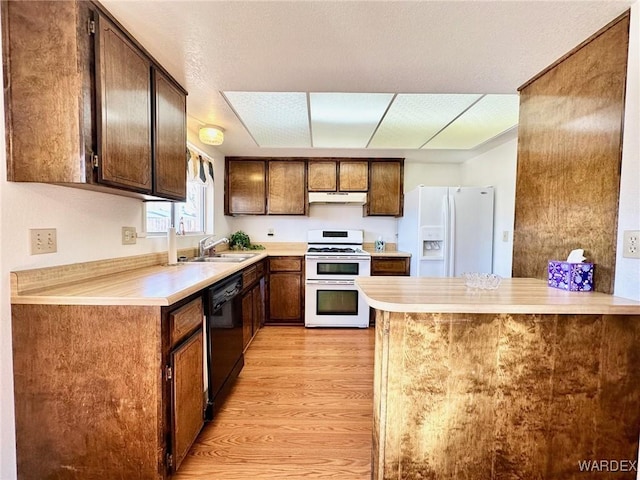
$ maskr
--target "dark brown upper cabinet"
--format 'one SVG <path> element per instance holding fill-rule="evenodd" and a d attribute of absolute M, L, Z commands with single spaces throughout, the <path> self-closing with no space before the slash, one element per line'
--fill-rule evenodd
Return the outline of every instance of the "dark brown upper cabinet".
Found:
<path fill-rule="evenodd" d="M 268 194 L 267 198 L 268 214 L 289 215 L 305 215 L 307 211 L 306 178 L 306 164 L 304 161 L 288 160 L 272 160 L 268 162 Z"/>
<path fill-rule="evenodd" d="M 337 168 L 338 162 L 335 160 L 308 160 L 308 191 L 313 192 L 337 192 Z"/>
<path fill-rule="evenodd" d="M 225 164 L 225 215 L 262 215 L 266 214 L 266 161 L 258 159 L 252 160 L 238 158 L 233 158 L 227 157 Z"/>
<path fill-rule="evenodd" d="M 150 199 L 157 198 L 185 200 L 186 181 L 186 93 L 126 30 L 99 4 L 85 1 L 63 0 L 52 2 L 10 1 L 2 2 L 3 59 L 5 67 L 5 88 L 8 177 L 9 181 L 55 183 Z"/>
<path fill-rule="evenodd" d="M 367 203 L 364 208 L 364 214 L 367 216 L 393 216 L 398 217 L 403 215 L 403 160 L 370 161 L 369 176 L 369 187 Z"/>
<path fill-rule="evenodd" d="M 97 166 L 99 183 L 125 188 L 145 193 L 152 193 L 152 154 L 151 133 L 152 129 L 151 86 L 151 62 L 116 26 L 102 15 L 98 13 L 95 25 L 95 35 L 96 49 L 95 53 L 98 127 L 97 132 Z"/>
<path fill-rule="evenodd" d="M 368 184 L 369 170 L 369 162 L 365 160 L 350 160 L 339 162 L 339 191 L 344 192 L 364 192 L 368 191 L 369 183 Z"/>
<path fill-rule="evenodd" d="M 186 182 L 185 175 L 186 163 L 185 140 L 187 135 L 186 128 L 186 96 L 172 81 L 157 68 L 153 68 L 154 106 L 154 119 L 155 135 L 153 141 L 153 154 L 155 162 L 154 191 L 156 195 L 178 200 L 186 198 Z"/>

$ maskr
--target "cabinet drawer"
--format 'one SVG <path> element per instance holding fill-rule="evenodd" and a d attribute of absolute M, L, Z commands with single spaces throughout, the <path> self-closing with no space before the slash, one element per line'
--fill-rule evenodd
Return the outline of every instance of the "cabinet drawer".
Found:
<path fill-rule="evenodd" d="M 302 271 L 302 257 L 275 257 L 269 259 L 269 264 L 270 272 L 279 271 L 298 272 Z"/>
<path fill-rule="evenodd" d="M 246 268 L 242 274 L 243 285 L 243 289 L 250 287 L 254 283 L 257 278 L 257 268 L 255 265 Z"/>
<path fill-rule="evenodd" d="M 176 345 L 198 327 L 202 326 L 204 310 L 202 298 L 199 297 L 169 314 L 170 320 L 170 342 L 172 346 Z"/>
<path fill-rule="evenodd" d="M 371 263 L 371 276 L 398 275 L 403 276 L 409 275 L 409 257 L 389 257 L 377 258 L 373 257 Z"/>

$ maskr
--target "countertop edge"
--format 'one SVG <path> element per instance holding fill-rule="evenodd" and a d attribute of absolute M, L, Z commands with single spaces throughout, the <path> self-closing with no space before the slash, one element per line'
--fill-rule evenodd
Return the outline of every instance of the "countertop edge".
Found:
<path fill-rule="evenodd" d="M 544 315 L 548 314 L 621 315 L 640 315 L 640 302 L 595 292 L 584 293 L 555 291 L 551 292 L 562 297 L 531 302 L 525 300 L 520 302 L 500 300 L 481 302 L 467 300 L 461 296 L 460 301 L 449 300 L 445 303 L 437 301 L 416 301 L 410 294 L 398 296 L 399 301 L 385 301 L 377 297 L 356 281 L 356 287 L 370 307 L 379 310 L 397 313 L 491 314 L 532 314 Z M 536 279 L 515 279 L 516 283 L 520 280 L 536 283 L 540 292 L 549 288 L 544 281 Z M 403 277 L 403 282 L 408 282 L 407 277 Z M 598 299 L 598 303 L 592 302 L 594 298 Z M 442 278 L 444 286 L 446 280 Z M 387 277 L 388 282 L 392 277 Z M 566 298 L 562 298 L 566 292 Z"/>

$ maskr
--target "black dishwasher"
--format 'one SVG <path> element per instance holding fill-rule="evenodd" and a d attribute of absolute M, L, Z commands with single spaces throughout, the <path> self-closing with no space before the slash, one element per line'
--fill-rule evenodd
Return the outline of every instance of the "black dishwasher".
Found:
<path fill-rule="evenodd" d="M 208 398 L 206 414 L 207 420 L 211 420 L 229 392 L 236 378 L 244 365 L 243 348 L 243 334 L 240 292 L 242 288 L 242 276 L 238 274 L 214 285 L 207 290 L 207 307 L 206 311 L 208 386 Z"/>

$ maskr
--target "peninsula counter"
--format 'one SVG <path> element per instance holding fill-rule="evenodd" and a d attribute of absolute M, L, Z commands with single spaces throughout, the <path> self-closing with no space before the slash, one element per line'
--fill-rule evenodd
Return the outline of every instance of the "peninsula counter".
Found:
<path fill-rule="evenodd" d="M 376 338 L 374 383 L 373 480 L 407 479 L 456 479 L 479 480 L 512 478 L 557 480 L 603 478 L 635 479 L 640 425 L 640 303 L 599 293 L 568 292 L 548 287 L 544 281 L 524 278 L 504 279 L 498 289 L 486 291 L 467 289 L 462 278 L 359 277 L 355 283 L 371 307 L 376 308 Z"/>

